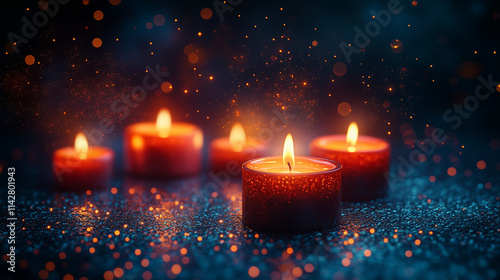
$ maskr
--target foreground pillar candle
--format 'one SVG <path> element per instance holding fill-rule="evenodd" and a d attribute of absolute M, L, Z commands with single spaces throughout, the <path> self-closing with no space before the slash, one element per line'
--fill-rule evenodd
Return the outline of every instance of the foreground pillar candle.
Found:
<path fill-rule="evenodd" d="M 202 130 L 193 124 L 172 122 L 170 114 L 168 110 L 164 109 L 159 112 L 156 123 L 152 122 L 146 122 L 129 125 L 126 129 L 124 136 L 125 170 L 132 175 L 161 177 L 184 176 L 193 175 L 199 172 L 201 168 L 201 164 L 203 140 Z"/>
<path fill-rule="evenodd" d="M 235 123 L 231 131 L 229 137 L 216 138 L 210 145 L 210 165 L 212 171 L 227 171 L 232 176 L 240 175 L 242 164 L 249 159 L 263 156 L 266 150 L 266 146 L 260 143 L 255 139 L 247 138 L 243 127 L 240 123 Z"/>
<path fill-rule="evenodd" d="M 76 191 L 80 191 L 96 189 L 104 189 L 111 183 L 114 155 L 113 151 L 107 148 L 94 146 L 90 147 L 84 134 L 80 133 L 76 137 L 74 147 L 68 147 L 56 150 L 53 155 L 53 169 L 57 187 L 58 189 Z"/>
<path fill-rule="evenodd" d="M 250 160 L 243 164 L 242 178 L 243 223 L 253 229 L 272 232 L 303 232 L 331 228 L 339 224 L 340 219 L 341 193 L 341 165 L 331 160 L 308 157 L 294 157 L 292 137 L 289 133 L 285 142 L 283 157 L 267 157 Z"/>
<path fill-rule="evenodd" d="M 311 156 L 320 157 L 334 160 L 342 164 L 342 200 L 371 200 L 387 196 L 388 184 L 385 175 L 389 171 L 390 163 L 390 145 L 385 140 L 367 136 L 358 136 L 358 126 L 353 122 L 349 127 L 347 135 L 333 135 L 320 137 L 313 140 L 310 145 Z"/>

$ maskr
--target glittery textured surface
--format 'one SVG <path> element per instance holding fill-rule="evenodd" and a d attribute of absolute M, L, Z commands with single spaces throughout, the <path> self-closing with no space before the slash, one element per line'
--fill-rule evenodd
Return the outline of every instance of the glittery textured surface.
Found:
<path fill-rule="evenodd" d="M 427 177 L 417 177 L 395 185 L 387 199 L 360 203 L 343 203 L 341 225 L 335 230 L 296 235 L 265 234 L 245 228 L 241 222 L 241 185 L 236 182 L 218 189 L 210 178 L 201 177 L 166 182 L 158 181 L 141 181 L 129 178 L 122 182 L 114 182 L 118 188 L 89 194 L 55 193 L 44 191 L 34 191 L 17 197 L 19 224 L 22 228 L 17 230 L 18 252 L 18 277 L 60 279 L 69 274 L 76 279 L 110 279 L 114 275 L 123 279 L 149 279 L 178 278 L 228 279 L 247 278 L 257 274 L 262 279 L 318 278 L 331 279 L 466 279 L 491 279 L 499 277 L 498 267 L 500 252 L 499 190 L 497 185 L 488 189 L 471 179 L 456 175 L 431 184 Z M 2 252 L 6 252 L 6 242 L 2 242 Z M 2 199 L 2 208 L 7 207 Z"/>

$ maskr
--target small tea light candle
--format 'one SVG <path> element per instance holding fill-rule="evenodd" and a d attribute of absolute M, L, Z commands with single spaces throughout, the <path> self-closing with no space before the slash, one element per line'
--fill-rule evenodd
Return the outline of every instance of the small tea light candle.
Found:
<path fill-rule="evenodd" d="M 342 200 L 371 200 L 387 196 L 388 184 L 385 175 L 389 170 L 390 164 L 390 147 L 389 143 L 381 139 L 367 136 L 358 136 L 358 126 L 352 122 L 348 129 L 347 137 L 344 135 L 333 135 L 320 137 L 313 140 L 310 145 L 311 156 L 320 157 L 335 160 L 342 164 Z"/>
<path fill-rule="evenodd" d="M 245 131 L 242 125 L 238 123 L 235 123 L 231 130 L 229 137 L 218 138 L 211 142 L 210 149 L 210 165 L 212 171 L 228 171 L 231 176 L 241 175 L 241 167 L 244 162 L 250 159 L 263 156 L 266 151 L 266 146 L 260 143 L 255 139 L 246 137 Z"/>
<path fill-rule="evenodd" d="M 114 153 L 111 149 L 95 146 L 89 147 L 86 137 L 83 133 L 79 133 L 76 137 L 74 147 L 68 147 L 56 150 L 53 155 L 53 170 L 56 181 L 57 188 L 62 190 L 81 191 L 96 189 L 104 189 L 111 183 L 114 157 Z"/>
<path fill-rule="evenodd" d="M 308 157 L 299 157 L 295 158 L 293 150 L 293 142 L 290 133 L 285 141 L 283 157 L 267 157 L 250 160 L 243 164 L 242 179 L 243 223 L 253 229 L 272 232 L 303 232 L 331 228 L 339 224 L 340 218 L 341 194 L 341 165 L 331 160 Z"/>
<path fill-rule="evenodd" d="M 129 126 L 125 129 L 124 138 L 125 168 L 132 175 L 161 177 L 182 176 L 186 176 L 195 174 L 199 172 L 201 168 L 203 137 L 202 130 L 198 127 L 192 124 L 186 123 L 172 123 L 170 114 L 168 110 L 162 109 L 158 114 L 156 123 L 150 122 L 137 123 Z"/>

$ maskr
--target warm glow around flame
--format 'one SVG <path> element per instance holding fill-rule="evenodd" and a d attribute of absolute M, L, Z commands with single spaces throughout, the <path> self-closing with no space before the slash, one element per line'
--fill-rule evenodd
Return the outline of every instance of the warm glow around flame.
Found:
<path fill-rule="evenodd" d="M 159 111 L 156 122 L 156 129 L 159 135 L 159 137 L 164 138 L 168 137 L 171 129 L 171 124 L 172 124 L 170 112 L 166 109 L 163 109 Z"/>
<path fill-rule="evenodd" d="M 283 163 L 285 167 L 289 169 L 290 174 L 295 166 L 295 160 L 294 153 L 293 140 L 291 134 L 287 134 L 284 144 L 283 157 Z"/>
<path fill-rule="evenodd" d="M 246 142 L 246 137 L 244 129 L 242 125 L 238 123 L 235 123 L 232 128 L 230 133 L 229 140 L 230 143 L 233 150 L 238 152 L 243 150 L 244 147 Z"/>
<path fill-rule="evenodd" d="M 83 160 L 87 158 L 88 151 L 89 149 L 87 140 L 84 134 L 82 133 L 78 133 L 75 140 L 75 150 L 78 155 L 79 158 Z"/>
<path fill-rule="evenodd" d="M 351 152 L 355 152 L 356 150 L 356 148 L 355 148 L 358 137 L 358 128 L 357 124 L 353 122 L 354 123 L 351 123 L 348 129 L 347 134 L 346 141 L 350 146 L 348 147 L 348 151 Z"/>

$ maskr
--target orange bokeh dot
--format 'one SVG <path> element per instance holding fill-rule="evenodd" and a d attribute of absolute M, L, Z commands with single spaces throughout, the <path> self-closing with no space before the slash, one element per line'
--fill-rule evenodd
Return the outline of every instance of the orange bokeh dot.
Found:
<path fill-rule="evenodd" d="M 122 268 L 115 268 L 114 271 L 114 276 L 118 278 L 122 277 L 124 274 L 124 272 Z"/>
<path fill-rule="evenodd" d="M 305 265 L 304 270 L 309 273 L 310 273 L 314 270 L 314 266 L 310 263 L 309 263 Z"/>
<path fill-rule="evenodd" d="M 157 26 L 161 26 L 165 24 L 165 17 L 162 15 L 156 15 L 153 19 L 153 23 Z"/>
<path fill-rule="evenodd" d="M 27 55 L 25 58 L 25 63 L 28 65 L 33 65 L 35 63 L 35 59 L 33 55 Z"/>
<path fill-rule="evenodd" d="M 350 265 L 350 260 L 348 258 L 344 258 L 342 261 L 342 265 L 347 267 L 348 266 Z"/>
<path fill-rule="evenodd" d="M 99 10 L 97 10 L 93 13 L 95 14 L 93 15 L 95 20 L 99 21 L 103 19 L 103 12 Z"/>
<path fill-rule="evenodd" d="M 415 245 L 419 246 L 421 243 L 422 242 L 418 239 L 415 240 Z"/>
<path fill-rule="evenodd" d="M 188 57 L 189 62 L 193 64 L 197 63 L 199 59 L 198 55 L 195 53 L 191 53 Z"/>
<path fill-rule="evenodd" d="M 248 273 L 250 277 L 255 278 L 259 276 L 260 272 L 259 268 L 255 266 L 253 266 L 249 268 Z"/>
<path fill-rule="evenodd" d="M 144 267 L 150 266 L 149 265 L 149 260 L 148 259 L 144 259 L 141 261 L 141 265 Z"/>
<path fill-rule="evenodd" d="M 152 273 L 149 271 L 145 271 L 142 275 L 144 280 L 148 280 L 152 279 Z"/>
<path fill-rule="evenodd" d="M 112 195 L 113 194 L 117 194 L 117 188 L 113 187 L 111 190 Z"/>
<path fill-rule="evenodd" d="M 496 89 L 499 93 L 500 91 L 500 85 L 499 83 L 496 87 Z"/>
<path fill-rule="evenodd" d="M 351 108 L 350 104 L 346 102 L 343 102 L 339 104 L 337 110 L 338 108 L 338 113 L 342 116 L 348 116 L 351 112 Z"/>
<path fill-rule="evenodd" d="M 405 253 L 406 257 L 408 257 L 408 258 L 412 256 L 412 252 L 409 250 L 408 249 Z"/>
<path fill-rule="evenodd" d="M 334 64 L 333 69 L 334 74 L 338 76 L 342 76 L 346 73 L 347 69 L 345 64 L 342 62 L 338 62 Z"/>
<path fill-rule="evenodd" d="M 436 181 L 436 177 L 434 176 L 430 176 L 429 179 L 430 182 L 435 182 Z"/>
<path fill-rule="evenodd" d="M 101 47 L 102 45 L 102 40 L 99 38 L 94 38 L 92 42 L 92 45 L 97 48 Z"/>
<path fill-rule="evenodd" d="M 41 270 L 38 275 L 40 279 L 47 279 L 49 275 L 48 271 L 46 270 Z"/>
<path fill-rule="evenodd" d="M 113 279 L 114 275 L 113 276 L 113 272 L 109 271 L 107 271 L 103 274 L 103 278 L 106 280 L 110 280 Z"/>
<path fill-rule="evenodd" d="M 416 1 L 412 1 L 412 5 L 415 6 L 419 5 L 418 4 L 418 2 Z"/>
<path fill-rule="evenodd" d="M 84 0 L 82 1 L 84 5 L 88 5 L 89 4 L 89 0 Z"/>
<path fill-rule="evenodd" d="M 312 43 L 312 46 L 316 47 L 318 44 L 318 43 L 315 39 Z"/>
<path fill-rule="evenodd" d="M 121 3 L 121 0 L 109 0 L 110 4 L 115 5 L 117 5 Z"/>
<path fill-rule="evenodd" d="M 55 264 L 52 262 L 47 262 L 45 266 L 48 271 L 53 271 L 55 268 Z"/>
<path fill-rule="evenodd" d="M 482 170 L 483 169 L 487 168 L 486 167 L 486 162 L 482 160 L 480 161 L 478 161 L 477 164 L 477 168 Z"/>
<path fill-rule="evenodd" d="M 70 274 L 66 274 L 63 278 L 63 280 L 74 280 L 74 277 Z"/>
<path fill-rule="evenodd" d="M 450 176 L 455 176 L 457 173 L 456 169 L 454 167 L 450 167 L 449 169 L 448 167 L 447 174 Z"/>
<path fill-rule="evenodd" d="M 297 267 L 295 267 L 294 269 L 293 267 L 292 274 L 293 276 L 297 278 L 301 277 L 303 273 L 301 268 Z"/>
<path fill-rule="evenodd" d="M 179 264 L 175 264 L 174 266 L 173 264 L 171 271 L 172 269 L 172 273 L 176 274 L 180 274 L 182 270 L 181 266 Z"/>
<path fill-rule="evenodd" d="M 161 89 L 164 93 L 168 93 L 172 91 L 173 87 L 171 83 L 166 81 L 161 84 Z"/>
<path fill-rule="evenodd" d="M 371 251 L 368 249 L 367 248 L 364 252 L 364 254 L 366 257 L 370 257 L 371 255 Z"/>
<path fill-rule="evenodd" d="M 200 13 L 201 17 L 206 20 L 210 19 L 211 18 L 213 14 L 211 9 L 209 8 L 203 8 Z"/>
<path fill-rule="evenodd" d="M 153 28 L 153 24 L 150 22 L 149 21 L 146 25 L 147 30 L 148 29 L 152 29 Z"/>

